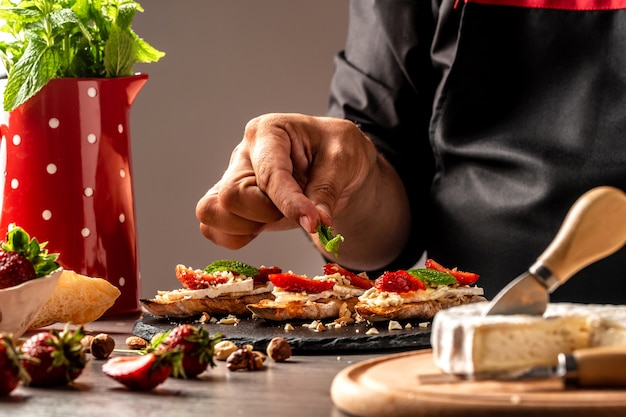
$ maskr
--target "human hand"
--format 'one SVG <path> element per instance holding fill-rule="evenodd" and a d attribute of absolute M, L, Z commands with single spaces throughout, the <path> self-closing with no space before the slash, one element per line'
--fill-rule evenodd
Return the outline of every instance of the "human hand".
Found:
<path fill-rule="evenodd" d="M 378 154 L 374 146 L 353 123 L 342 119 L 309 116 L 298 114 L 268 114 L 253 119 L 247 124 L 242 141 L 234 149 L 228 167 L 223 176 L 198 202 L 196 212 L 203 235 L 218 245 L 231 249 L 239 249 L 250 242 L 263 231 L 292 229 L 300 226 L 310 233 L 314 233 L 318 222 L 328 225 L 333 225 L 333 218 L 340 218 L 349 212 L 352 217 L 368 207 L 363 206 L 363 190 L 375 183 L 369 180 L 376 170 Z"/>

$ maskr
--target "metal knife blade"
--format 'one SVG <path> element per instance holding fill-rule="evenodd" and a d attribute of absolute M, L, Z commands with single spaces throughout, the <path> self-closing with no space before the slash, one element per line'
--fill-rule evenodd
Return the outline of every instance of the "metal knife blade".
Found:
<path fill-rule="evenodd" d="M 576 200 L 568 212 L 555 238 L 528 271 L 519 276 L 502 289 L 491 301 L 484 315 L 505 314 L 520 314 L 543 315 L 549 301 L 549 294 L 583 268 L 617 251 L 626 243 L 626 194 L 617 188 L 606 186 L 601 186 L 589 190 Z"/>

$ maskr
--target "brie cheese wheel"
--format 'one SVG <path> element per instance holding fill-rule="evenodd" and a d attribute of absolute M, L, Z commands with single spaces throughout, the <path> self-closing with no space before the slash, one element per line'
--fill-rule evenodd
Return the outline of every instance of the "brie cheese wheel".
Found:
<path fill-rule="evenodd" d="M 557 364 L 558 353 L 570 353 L 576 349 L 618 342 L 618 338 L 614 338 L 610 341 L 602 336 L 610 329 L 615 329 L 618 323 L 607 320 L 611 317 L 626 317 L 626 305 L 599 305 L 568 303 L 549 303 L 543 316 L 517 315 L 498 315 L 484 316 L 490 303 L 484 302 L 454 307 L 438 312 L 433 320 L 431 334 L 431 344 L 435 365 L 448 374 L 470 375 L 480 372 L 523 369 L 535 366 L 553 366 Z"/>
<path fill-rule="evenodd" d="M 602 315 L 590 318 L 590 346 L 605 346 L 626 345 L 626 312 L 613 315 Z"/>

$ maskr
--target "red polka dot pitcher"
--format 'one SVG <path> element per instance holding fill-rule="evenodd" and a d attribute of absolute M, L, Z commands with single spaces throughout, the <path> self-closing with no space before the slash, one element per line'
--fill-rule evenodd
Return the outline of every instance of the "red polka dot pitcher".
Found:
<path fill-rule="evenodd" d="M 10 223 L 16 223 L 41 242 L 48 241 L 48 251 L 59 253 L 59 262 L 64 268 L 92 277 L 104 278 L 120 289 L 121 295 L 104 316 L 117 316 L 139 312 L 140 283 L 129 128 L 129 116 L 131 105 L 148 78 L 144 73 L 128 77 L 112 78 L 70 78 L 52 79 L 36 96 L 6 115 L 1 127 L 0 170 L 4 175 L 0 180 L 3 189 L 1 205 L 0 232 L 4 235 Z"/>

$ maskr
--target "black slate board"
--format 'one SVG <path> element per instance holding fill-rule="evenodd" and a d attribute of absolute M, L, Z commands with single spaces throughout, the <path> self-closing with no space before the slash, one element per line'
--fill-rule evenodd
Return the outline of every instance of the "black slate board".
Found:
<path fill-rule="evenodd" d="M 402 325 L 411 324 L 412 328 L 404 328 L 400 330 L 388 330 L 389 321 L 372 324 L 368 323 L 351 324 L 340 328 L 328 328 L 322 331 L 316 331 L 302 326 L 312 321 L 288 321 L 295 329 L 288 331 L 284 330 L 286 322 L 272 322 L 259 319 L 250 318 L 241 320 L 237 325 L 230 325 L 215 323 L 205 323 L 204 327 L 212 334 L 217 333 L 223 334 L 223 338 L 231 341 L 238 345 L 250 344 L 257 350 L 264 351 L 272 337 L 283 337 L 289 342 L 295 354 L 323 354 L 385 352 L 430 348 L 430 322 L 428 327 L 419 327 L 419 322 L 402 321 Z M 167 331 L 181 324 L 186 323 L 198 324 L 197 318 L 179 319 L 155 316 L 145 312 L 134 324 L 132 331 L 134 335 L 150 340 L 155 334 Z M 365 334 L 372 327 L 376 327 L 380 334 Z M 322 323 L 328 323 L 322 319 Z"/>

